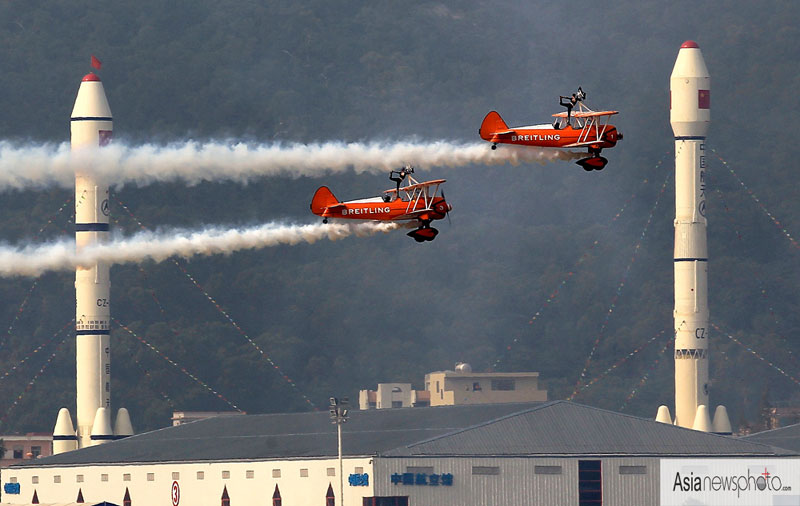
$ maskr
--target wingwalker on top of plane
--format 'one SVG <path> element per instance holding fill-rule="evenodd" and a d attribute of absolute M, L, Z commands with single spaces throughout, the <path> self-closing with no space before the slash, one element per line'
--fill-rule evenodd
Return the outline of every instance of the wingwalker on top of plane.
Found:
<path fill-rule="evenodd" d="M 431 226 L 431 221 L 444 219 L 452 209 L 441 191 L 441 196 L 436 195 L 440 185 L 446 181 L 442 179 L 420 182 L 416 181 L 411 175 L 414 171 L 414 167 L 406 166 L 398 170 L 390 171 L 389 178 L 396 183 L 396 188 L 387 190 L 380 196 L 370 198 L 341 202 L 335 197 L 328 187 L 322 186 L 316 191 L 310 206 L 312 213 L 323 217 L 323 222 L 327 223 L 329 218 L 381 221 L 411 221 L 416 220 L 420 226 L 407 234 L 418 242 L 432 241 L 439 231 Z M 400 187 L 407 177 L 410 184 Z"/>
<path fill-rule="evenodd" d="M 586 95 L 579 86 L 577 93 L 573 93 L 571 97 L 561 96 L 559 103 L 568 111 L 554 114 L 555 121 L 551 124 L 543 124 L 510 128 L 496 111 L 492 111 L 486 115 L 479 130 L 481 138 L 492 143 L 492 149 L 496 149 L 498 143 L 543 147 L 566 148 L 588 148 L 588 156 L 575 162 L 587 171 L 603 169 L 609 161 L 600 155 L 601 149 L 614 147 L 623 136 L 614 126 L 609 124 L 610 117 L 619 111 L 593 111 L 583 103 Z"/>

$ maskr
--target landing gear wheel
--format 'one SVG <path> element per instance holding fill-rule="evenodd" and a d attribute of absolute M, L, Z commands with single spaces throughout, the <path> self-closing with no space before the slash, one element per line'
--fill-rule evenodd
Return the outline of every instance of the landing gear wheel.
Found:
<path fill-rule="evenodd" d="M 491 147 L 492 150 L 496 150 L 497 149 L 497 145 L 495 144 L 494 143 Z"/>
<path fill-rule="evenodd" d="M 328 223 L 328 219 L 326 218 L 324 218 L 322 222 L 324 223 L 322 224 L 326 224 Z"/>

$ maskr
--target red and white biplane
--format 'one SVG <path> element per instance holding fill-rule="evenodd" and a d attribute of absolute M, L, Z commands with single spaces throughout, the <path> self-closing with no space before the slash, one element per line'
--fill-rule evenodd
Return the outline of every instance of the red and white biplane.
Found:
<path fill-rule="evenodd" d="M 380 196 L 370 198 L 340 202 L 326 185 L 316 191 L 310 206 L 312 213 L 322 217 L 325 224 L 332 218 L 379 221 L 417 221 L 420 226 L 407 234 L 418 242 L 432 241 L 439 231 L 431 226 L 431 221 L 444 219 L 453 208 L 445 200 L 443 192 L 437 197 L 439 186 L 446 181 L 442 179 L 420 182 L 416 181 L 411 175 L 414 171 L 413 167 L 407 166 L 399 170 L 390 172 L 390 179 L 397 184 L 396 188 L 387 190 Z M 407 176 L 410 184 L 400 187 Z"/>
<path fill-rule="evenodd" d="M 601 149 L 614 147 L 623 136 L 609 121 L 611 116 L 618 114 L 618 111 L 593 111 L 582 103 L 585 93 L 579 88 L 577 95 L 573 94 L 571 103 L 562 101 L 561 105 L 567 107 L 569 111 L 553 114 L 555 121 L 551 124 L 543 124 L 514 127 L 509 127 L 496 111 L 492 111 L 486 115 L 479 130 L 481 138 L 492 143 L 492 149 L 496 149 L 497 144 L 512 144 L 528 146 L 560 148 L 587 148 L 589 156 L 575 162 L 587 171 L 603 169 L 608 162 L 607 158 L 600 156 Z M 576 111 L 571 109 L 577 105 Z"/>

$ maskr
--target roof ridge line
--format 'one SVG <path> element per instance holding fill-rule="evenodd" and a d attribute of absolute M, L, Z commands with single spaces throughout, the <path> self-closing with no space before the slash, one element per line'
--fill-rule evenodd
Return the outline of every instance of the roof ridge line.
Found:
<path fill-rule="evenodd" d="M 467 427 L 462 428 L 424 440 L 403 447 L 407 448 L 411 448 L 457 434 L 495 423 L 504 420 L 508 419 L 553 405 L 564 401 L 559 400 L 555 401 L 545 401 L 540 405 L 531 407 L 486 421 Z"/>

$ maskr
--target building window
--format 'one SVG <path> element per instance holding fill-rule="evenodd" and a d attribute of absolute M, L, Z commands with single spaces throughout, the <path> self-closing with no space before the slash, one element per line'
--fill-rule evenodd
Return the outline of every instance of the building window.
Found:
<path fill-rule="evenodd" d="M 16 445 L 13 449 L 13 458 L 16 459 L 22 459 L 23 457 L 23 448 Z"/>
<path fill-rule="evenodd" d="M 129 473 L 124 473 L 123 476 L 123 481 L 126 482 L 130 482 L 131 480 L 131 474 Z"/>
<path fill-rule="evenodd" d="M 10 477 L 9 482 L 12 483 L 17 483 L 18 481 L 17 477 Z"/>
<path fill-rule="evenodd" d="M 439 392 L 440 390 L 440 382 L 438 381 L 436 381 L 436 392 Z"/>
<path fill-rule="evenodd" d="M 223 480 L 224 479 L 230 479 L 230 471 L 226 470 L 223 470 L 221 474 Z"/>
<path fill-rule="evenodd" d="M 500 475 L 500 468 L 497 466 L 472 466 L 472 475 Z"/>
<path fill-rule="evenodd" d="M 619 474 L 624 475 L 643 474 L 641 475 L 647 474 L 647 470 L 646 466 L 640 465 L 635 466 L 619 466 Z"/>
<path fill-rule="evenodd" d="M 31 450 L 32 458 L 38 458 L 41 454 L 41 446 L 31 446 Z"/>
<path fill-rule="evenodd" d="M 84 481 L 84 475 L 80 474 L 76 475 L 76 482 L 79 483 L 83 483 Z"/>
<path fill-rule="evenodd" d="M 59 475 L 54 475 L 53 480 L 54 483 L 59 484 L 61 483 L 61 476 Z"/>
<path fill-rule="evenodd" d="M 300 477 L 307 477 L 309 476 L 309 472 L 307 468 L 303 468 L 301 469 L 300 470 Z"/>
<path fill-rule="evenodd" d="M 254 470 L 246 470 L 246 479 L 254 479 Z"/>
<path fill-rule="evenodd" d="M 101 474 L 101 482 L 108 482 L 109 476 L 108 474 Z"/>
<path fill-rule="evenodd" d="M 598 506 L 602 505 L 602 469 L 600 460 L 581 460 L 579 463 L 579 480 L 578 484 L 579 498 L 579 506 Z"/>
<path fill-rule="evenodd" d="M 482 389 L 479 382 L 473 382 L 472 390 L 475 391 L 482 391 Z"/>
<path fill-rule="evenodd" d="M 272 472 L 272 477 L 275 478 L 280 478 L 281 476 L 281 470 L 279 469 L 273 469 Z"/>
<path fill-rule="evenodd" d="M 362 506 L 408 506 L 408 496 L 394 496 L 390 497 L 364 497 L 362 501 Z"/>
<path fill-rule="evenodd" d="M 336 475 L 335 470 L 335 468 L 331 467 L 330 467 L 326 469 L 327 476 L 334 476 Z"/>
<path fill-rule="evenodd" d="M 511 391 L 515 390 L 515 379 L 496 379 L 491 381 L 491 389 L 497 391 Z"/>
<path fill-rule="evenodd" d="M 39 477 L 37 476 L 32 476 L 31 480 L 32 484 L 38 484 L 39 482 Z"/>
<path fill-rule="evenodd" d="M 178 472 L 172 472 L 171 476 L 172 478 L 172 480 L 179 480 L 180 478 L 180 473 Z"/>
<path fill-rule="evenodd" d="M 403 406 L 403 402 L 401 401 L 392 401 L 392 408 L 402 408 Z"/>
<path fill-rule="evenodd" d="M 401 393 L 402 391 L 403 390 L 399 387 L 393 387 L 392 390 L 393 393 Z"/>
<path fill-rule="evenodd" d="M 154 473 L 147 473 L 147 481 L 154 481 Z"/>
<path fill-rule="evenodd" d="M 562 466 L 548 466 L 534 465 L 534 473 L 537 474 L 558 475 L 562 474 Z"/>
<path fill-rule="evenodd" d="M 357 474 L 363 474 L 363 467 L 355 467 L 354 469 L 354 473 Z"/>
<path fill-rule="evenodd" d="M 196 479 L 199 480 L 204 480 L 204 471 L 197 471 L 196 475 Z"/>
<path fill-rule="evenodd" d="M 376 409 L 377 407 L 377 402 L 368 402 L 368 408 L 371 409 Z"/>

